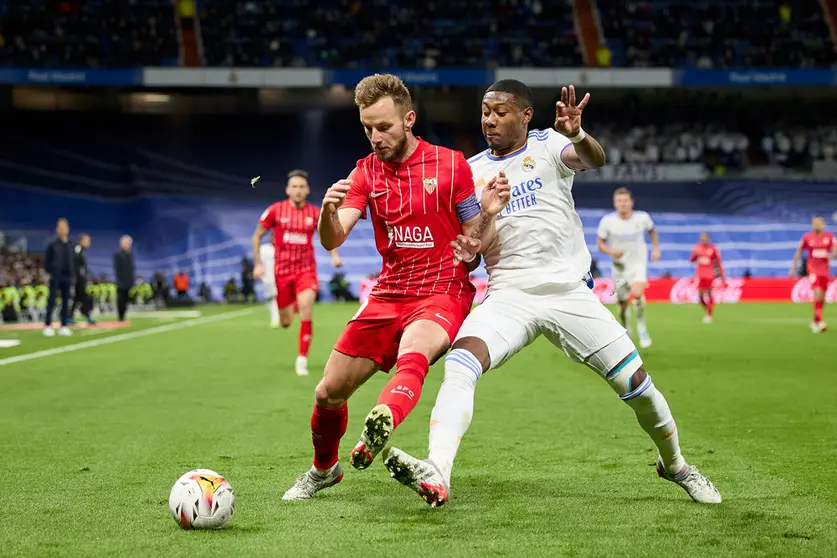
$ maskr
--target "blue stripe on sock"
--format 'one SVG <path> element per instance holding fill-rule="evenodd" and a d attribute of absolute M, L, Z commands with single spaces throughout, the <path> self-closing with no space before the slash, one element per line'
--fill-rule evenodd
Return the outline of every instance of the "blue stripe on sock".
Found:
<path fill-rule="evenodd" d="M 653 385 L 650 376 L 646 376 L 645 380 L 638 387 L 632 391 L 619 397 L 624 401 L 627 401 L 637 397 Z"/>
<path fill-rule="evenodd" d="M 620 371 L 628 364 L 633 360 L 638 357 L 638 352 L 636 349 L 626 357 L 625 360 L 614 369 L 607 374 L 606 378 L 609 379 L 616 375 Z"/>
<path fill-rule="evenodd" d="M 445 361 L 449 360 L 454 363 L 458 364 L 464 367 L 470 371 L 475 375 L 477 379 L 482 375 L 481 367 L 475 366 L 472 362 L 468 362 L 457 355 L 452 357 L 450 355 Z"/>
<path fill-rule="evenodd" d="M 482 366 L 478 359 L 471 353 L 463 349 L 454 349 L 445 359 L 463 366 L 475 374 L 476 378 L 479 379 L 482 374 Z"/>

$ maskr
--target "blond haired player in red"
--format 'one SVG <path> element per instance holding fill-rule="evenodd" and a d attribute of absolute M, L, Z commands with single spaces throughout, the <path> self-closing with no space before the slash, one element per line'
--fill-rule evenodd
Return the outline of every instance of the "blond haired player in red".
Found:
<path fill-rule="evenodd" d="M 807 250 L 807 273 L 814 295 L 814 317 L 811 327 L 812 332 L 817 333 L 826 331 L 828 326 L 822 319 L 826 293 L 830 277 L 830 260 L 837 256 L 837 245 L 833 233 L 825 231 L 825 219 L 821 216 L 815 216 L 812 221 L 812 231 L 804 234 L 794 255 L 789 274 L 790 278 L 795 276 L 803 250 Z"/>
<path fill-rule="evenodd" d="M 300 312 L 299 350 L 295 365 L 295 373 L 300 376 L 308 376 L 307 358 L 313 331 L 312 322 L 314 305 L 319 287 L 313 241 L 313 237 L 320 214 L 320 209 L 306 201 L 310 191 L 307 172 L 299 168 L 288 173 L 286 192 L 288 199 L 272 204 L 262 214 L 252 238 L 254 261 L 254 279 L 263 280 L 265 268 L 260 249 L 262 238 L 269 232 L 273 233 L 274 256 L 273 267 L 280 324 L 284 329 L 291 325 L 296 308 Z M 335 267 L 341 267 L 342 263 L 336 250 L 331 250 L 332 262 Z"/>
<path fill-rule="evenodd" d="M 347 426 L 347 399 L 378 370 L 390 371 L 394 364 L 396 371 L 379 396 L 378 403 L 366 417 L 360 438 L 351 453 L 351 464 L 360 470 L 368 467 L 387 442 L 392 433 L 417 404 L 429 366 L 447 350 L 471 308 L 475 290 L 469 279 L 469 265 L 452 257 L 451 244 L 464 234 L 477 238 L 484 228 L 493 226 L 494 218 L 507 204 L 511 193 L 506 178 L 494 178 L 482 194 L 482 207 L 476 197 L 472 172 L 462 153 L 427 143 L 412 134 L 416 118 L 409 92 L 397 76 L 377 73 L 362 80 L 355 89 L 355 102 L 373 153 L 360 161 L 347 179 L 338 181 L 326 192 L 318 231 L 324 248 L 333 249 L 341 246 L 359 219 L 371 214 L 377 248 L 383 259 L 383 268 L 372 293 L 345 328 L 327 362 L 323 378 L 315 390 L 315 405 L 311 420 L 314 454 L 313 467 L 301 474 L 282 498 L 286 500 L 304 500 L 341 481 L 344 473 L 338 459 L 339 444 Z M 470 268 L 475 268 L 479 261 L 473 257 Z"/>
<path fill-rule="evenodd" d="M 725 282 L 725 275 L 719 250 L 711 243 L 709 234 L 705 232 L 701 234 L 699 243 L 694 246 L 689 260 L 696 263 L 696 275 L 698 282 L 698 291 L 699 301 L 706 311 L 703 321 L 705 323 L 712 323 L 714 304 L 712 297 L 712 289 L 716 274 Z"/>

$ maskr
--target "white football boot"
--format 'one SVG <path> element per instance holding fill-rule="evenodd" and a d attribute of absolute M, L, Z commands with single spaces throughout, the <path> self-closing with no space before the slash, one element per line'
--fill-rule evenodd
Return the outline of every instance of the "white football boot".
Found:
<path fill-rule="evenodd" d="M 713 321 L 713 317 L 708 315 L 705 315 L 703 319 L 703 323 L 706 324 L 711 324 Z"/>
<path fill-rule="evenodd" d="M 43 335 L 46 337 L 53 337 L 57 334 L 56 333 L 54 328 L 50 326 L 46 326 L 43 330 Z"/>
<path fill-rule="evenodd" d="M 394 429 L 394 421 L 391 409 L 386 404 L 379 404 L 370 411 L 365 420 L 364 427 L 358 442 L 351 452 L 351 465 L 357 469 L 366 469 L 386 445 Z"/>
<path fill-rule="evenodd" d="M 62 326 L 58 331 L 58 335 L 61 336 L 71 336 L 72 334 L 72 330 L 65 326 Z"/>
<path fill-rule="evenodd" d="M 432 507 L 441 507 L 448 501 L 450 492 L 448 483 L 436 465 L 430 460 L 419 460 L 396 448 L 390 448 L 385 453 L 386 457 L 384 463 L 392 478 L 416 492 Z"/>
<path fill-rule="evenodd" d="M 295 363 L 295 372 L 297 376 L 309 376 L 308 365 L 308 361 L 307 357 L 302 356 L 298 356 Z"/>
<path fill-rule="evenodd" d="M 343 477 L 343 471 L 339 462 L 327 471 L 321 472 L 313 467 L 298 477 L 292 487 L 287 490 L 282 499 L 286 501 L 297 500 L 307 500 L 313 498 L 316 493 L 320 491 L 335 485 L 342 481 Z"/>
<path fill-rule="evenodd" d="M 696 467 L 686 465 L 680 472 L 675 475 L 670 474 L 666 472 L 659 458 L 656 467 L 658 475 L 665 480 L 672 482 L 682 487 L 695 502 L 703 504 L 721 504 L 722 498 L 719 492 L 712 482 L 702 475 Z"/>

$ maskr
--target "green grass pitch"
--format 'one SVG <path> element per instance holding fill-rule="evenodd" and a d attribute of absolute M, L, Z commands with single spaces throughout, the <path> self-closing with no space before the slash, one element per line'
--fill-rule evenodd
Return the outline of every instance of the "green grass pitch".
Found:
<path fill-rule="evenodd" d="M 654 346 L 642 354 L 646 367 L 670 403 L 678 423 L 684 455 L 715 482 L 726 500 L 718 507 L 694 505 L 680 488 L 656 478 L 653 467 L 655 452 L 629 410 L 593 372 L 571 363 L 542 339 L 480 382 L 474 422 L 463 443 L 454 472 L 451 502 L 437 510 L 391 479 L 379 462 L 360 472 L 347 467 L 345 481 L 308 502 L 283 503 L 281 496 L 311 460 L 309 421 L 314 388 L 332 345 L 356 305 L 319 306 L 316 311 L 310 378 L 295 377 L 296 329 L 270 331 L 263 306 L 230 318 L 9 364 L 2 359 L 41 350 L 87 342 L 160 324 L 146 319 L 130 330 L 44 340 L 38 332 L 0 332 L 0 338 L 21 338 L 21 346 L 0 350 L 0 467 L 5 479 L 0 505 L 0 555 L 7 556 L 494 556 L 837 556 L 837 331 L 814 336 L 808 329 L 809 305 L 741 305 L 717 307 L 715 324 L 704 325 L 696 306 L 651 305 L 647 313 Z M 229 478 L 237 494 L 237 511 L 227 529 L 219 532 L 180 531 L 170 516 L 166 499 L 179 474 L 196 467 L 212 468 Z M 439 364 L 432 369 L 420 406 L 393 437 L 397 447 L 425 455 L 429 415 L 443 372 Z M 340 449 L 344 464 L 364 418 L 387 378 L 375 376 L 351 401 L 348 433 Z M 218 307 L 203 313 L 237 311 Z"/>

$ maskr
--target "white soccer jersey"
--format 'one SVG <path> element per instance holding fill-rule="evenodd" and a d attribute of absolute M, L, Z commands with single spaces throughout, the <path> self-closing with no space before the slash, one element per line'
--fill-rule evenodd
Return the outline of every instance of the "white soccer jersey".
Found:
<path fill-rule="evenodd" d="M 643 267 L 647 265 L 648 251 L 645 235 L 654 228 L 654 223 L 649 214 L 643 211 L 634 211 L 628 219 L 622 219 L 615 211 L 601 218 L 596 235 L 605 240 L 610 248 L 622 250 L 623 254 L 621 258 L 614 258 L 614 263 L 618 267 L 628 268 L 635 267 Z"/>
<path fill-rule="evenodd" d="M 273 284 L 275 282 L 274 269 L 275 253 L 275 249 L 271 242 L 260 244 L 260 257 L 265 269 L 262 281 Z"/>
<path fill-rule="evenodd" d="M 478 199 L 485 184 L 503 170 L 508 178 L 511 188 L 511 200 L 496 220 L 497 237 L 484 252 L 486 268 L 489 275 L 489 291 L 506 286 L 522 289 L 550 283 L 572 283 L 581 281 L 589 270 L 591 258 L 583 237 L 582 222 L 575 209 L 572 193 L 574 171 L 562 162 L 561 153 L 571 142 L 562 135 L 550 129 L 529 131 L 527 144 L 516 151 L 501 157 L 492 156 L 488 150 L 469 159 L 474 177 Z"/>

